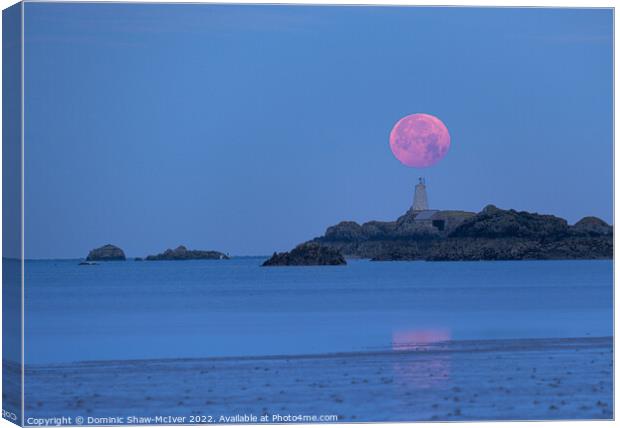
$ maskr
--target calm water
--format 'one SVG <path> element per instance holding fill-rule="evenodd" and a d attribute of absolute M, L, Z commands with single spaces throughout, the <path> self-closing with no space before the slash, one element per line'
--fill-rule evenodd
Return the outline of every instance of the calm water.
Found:
<path fill-rule="evenodd" d="M 453 262 L 441 263 L 351 261 L 344 267 L 260 268 L 263 258 L 238 258 L 226 261 L 152 262 L 113 262 L 92 266 L 78 266 L 77 261 L 30 261 L 26 263 L 26 363 L 38 363 L 89 360 L 193 357 L 314 353 L 392 348 L 445 340 L 475 339 L 607 336 L 612 334 L 612 261 Z"/>

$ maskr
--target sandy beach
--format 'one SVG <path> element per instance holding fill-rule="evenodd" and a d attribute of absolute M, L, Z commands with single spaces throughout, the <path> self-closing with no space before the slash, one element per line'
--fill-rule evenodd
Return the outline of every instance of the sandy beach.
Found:
<path fill-rule="evenodd" d="M 188 418 L 200 416 L 213 422 L 245 422 L 244 418 L 266 415 L 272 422 L 284 417 L 336 415 L 338 421 L 478 420 L 513 419 L 612 419 L 612 339 L 608 337 L 594 338 L 462 341 L 448 342 L 402 350 L 383 350 L 355 353 L 229 358 L 110 361 L 28 366 L 26 372 L 26 418 L 75 417 L 97 417 L 90 422 L 103 424 L 113 418 L 122 423 L 154 422 L 146 418 L 175 416 L 164 421 L 170 423 L 189 423 Z"/>

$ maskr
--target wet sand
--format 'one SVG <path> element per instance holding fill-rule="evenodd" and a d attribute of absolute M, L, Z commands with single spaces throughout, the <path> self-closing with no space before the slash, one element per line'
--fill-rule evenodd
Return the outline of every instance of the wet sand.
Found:
<path fill-rule="evenodd" d="M 270 422 L 274 415 L 337 415 L 339 421 L 502 420 L 590 419 L 611 419 L 613 415 L 613 383 L 612 337 L 597 338 L 464 341 L 447 342 L 431 346 L 405 347 L 401 350 L 382 350 L 354 353 L 263 357 L 110 361 L 28 366 L 26 372 L 26 418 L 73 416 L 112 418 L 201 415 L 217 423 L 221 416 L 251 415 L 268 415 Z"/>

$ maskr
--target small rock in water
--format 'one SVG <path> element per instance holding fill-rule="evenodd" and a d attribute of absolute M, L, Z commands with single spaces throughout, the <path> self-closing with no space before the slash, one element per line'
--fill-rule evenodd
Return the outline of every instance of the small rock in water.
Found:
<path fill-rule="evenodd" d="M 92 250 L 91 250 L 88 255 L 86 259 L 87 262 L 94 261 L 122 261 L 126 260 L 125 254 L 122 249 L 118 247 L 111 244 L 107 244 L 103 246 Z"/>
<path fill-rule="evenodd" d="M 271 258 L 264 262 L 261 266 L 302 266 L 325 265 L 335 266 L 336 265 L 346 265 L 346 261 L 340 252 L 333 248 L 314 242 L 309 242 L 299 245 L 289 252 L 278 253 L 274 253 Z"/>

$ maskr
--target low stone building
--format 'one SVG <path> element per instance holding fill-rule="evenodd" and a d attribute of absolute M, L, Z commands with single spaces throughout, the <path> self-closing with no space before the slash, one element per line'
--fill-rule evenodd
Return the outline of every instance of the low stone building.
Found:
<path fill-rule="evenodd" d="M 413 203 L 411 209 L 402 217 L 397 222 L 404 218 L 404 221 L 413 222 L 408 229 L 412 232 L 417 232 L 434 235 L 444 236 L 448 234 L 461 224 L 465 220 L 474 216 L 473 212 L 449 210 L 444 211 L 429 209 L 428 198 L 425 179 L 420 176 L 419 181 L 415 188 Z"/>

